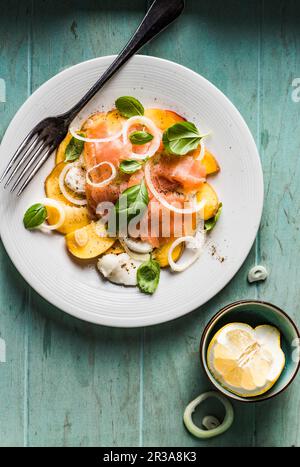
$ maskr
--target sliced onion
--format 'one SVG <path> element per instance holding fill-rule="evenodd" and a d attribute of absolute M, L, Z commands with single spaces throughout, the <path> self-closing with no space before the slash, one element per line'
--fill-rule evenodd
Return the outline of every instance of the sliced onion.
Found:
<path fill-rule="evenodd" d="M 70 169 L 72 167 L 76 166 L 76 164 L 72 163 L 68 164 L 67 164 L 61 172 L 59 178 L 59 187 L 63 195 L 67 200 L 76 205 L 83 206 L 87 204 L 87 200 L 85 199 L 80 199 L 76 198 L 69 194 L 65 186 L 65 178 L 66 174 Z"/>
<path fill-rule="evenodd" d="M 133 239 L 129 237 L 124 237 L 123 240 L 124 242 L 131 251 L 141 254 L 145 254 L 149 253 L 153 251 L 153 247 L 147 242 Z"/>
<path fill-rule="evenodd" d="M 202 252 L 203 248 L 205 236 L 203 232 L 202 241 L 203 242 L 199 242 L 199 236 L 197 239 L 192 236 L 186 236 L 178 238 L 173 242 L 168 252 L 168 261 L 170 266 L 173 271 L 177 272 L 181 272 L 185 270 L 189 267 L 198 259 Z M 186 261 L 179 264 L 174 261 L 172 255 L 174 250 L 177 246 L 183 242 L 187 243 L 189 247 L 194 250 L 194 254 Z"/>
<path fill-rule="evenodd" d="M 130 159 L 140 160 L 144 160 L 153 156 L 158 150 L 160 146 L 161 142 L 161 133 L 159 129 L 155 125 L 152 120 L 146 117 L 142 116 L 135 116 L 128 119 L 123 126 L 123 142 L 126 146 L 130 141 L 128 135 L 129 130 L 132 125 L 136 124 L 140 124 L 148 128 L 151 132 L 153 136 L 153 140 L 151 142 L 149 150 L 144 154 L 139 154 L 132 152 L 129 156 Z"/>
<path fill-rule="evenodd" d="M 111 162 L 107 161 L 103 161 L 88 170 L 86 174 L 86 182 L 90 185 L 96 188 L 100 188 L 105 186 L 110 183 L 110 181 L 116 177 L 117 172 L 115 167 Z M 90 172 L 99 167 L 104 166 L 102 165 L 106 165 L 110 166 L 112 172 L 110 177 L 105 180 L 101 182 L 97 183 L 92 182 L 89 176 Z"/>
<path fill-rule="evenodd" d="M 205 154 L 205 145 L 203 141 L 203 137 L 200 142 L 200 152 L 197 158 L 196 159 L 196 160 L 200 160 L 200 162 L 203 158 Z"/>
<path fill-rule="evenodd" d="M 205 200 L 203 200 L 199 203 L 195 202 L 194 207 L 182 209 L 176 207 L 167 202 L 167 201 L 164 197 L 164 196 L 159 193 L 154 186 L 151 179 L 150 162 L 148 162 L 145 166 L 145 178 L 149 189 L 152 193 L 153 195 L 163 206 L 172 211 L 179 214 L 190 214 L 198 212 L 203 209 L 205 204 Z"/>
<path fill-rule="evenodd" d="M 57 223 L 52 225 L 49 224 L 45 222 L 39 227 L 42 229 L 47 230 L 52 231 L 50 230 L 55 230 L 62 226 L 65 220 L 65 212 L 63 204 L 56 200 L 49 198 L 43 198 L 45 199 L 41 200 L 41 204 L 43 204 L 47 209 L 47 206 L 52 207 L 53 207 L 58 210 L 59 215 L 59 219 Z"/>
<path fill-rule="evenodd" d="M 205 138 L 211 135 L 211 132 L 208 132 L 208 133 L 201 135 L 200 148 L 200 152 L 196 160 L 202 160 L 205 154 L 205 149 L 204 138 Z"/>
<path fill-rule="evenodd" d="M 88 233 L 86 229 L 79 229 L 75 231 L 74 236 L 76 242 L 78 246 L 83 247 L 87 245 L 89 238 Z"/>
<path fill-rule="evenodd" d="M 88 138 L 80 135 L 76 132 L 80 131 L 73 128 L 70 128 L 69 131 L 72 135 L 75 138 L 82 141 L 90 143 L 101 143 L 110 142 L 114 140 L 118 139 L 122 136 L 123 132 L 123 128 L 118 132 L 113 135 L 107 137 L 99 138 Z"/>
<path fill-rule="evenodd" d="M 229 429 L 233 422 L 234 418 L 234 413 L 233 408 L 231 404 L 228 399 L 221 394 L 215 391 L 211 391 L 202 394 L 196 398 L 196 399 L 189 403 L 184 412 L 183 420 L 185 425 L 189 432 L 195 436 L 195 437 L 205 439 L 220 435 Z M 207 399 L 212 397 L 216 398 L 222 403 L 225 409 L 225 417 L 223 421 L 220 425 L 216 427 L 211 429 L 205 430 L 196 426 L 193 420 L 192 416 L 197 406 Z"/>
<path fill-rule="evenodd" d="M 133 259 L 137 261 L 144 262 L 149 260 L 150 258 L 150 254 L 143 254 L 134 252 L 130 249 L 128 247 L 124 240 L 124 239 L 119 237 L 119 241 L 127 254 Z"/>

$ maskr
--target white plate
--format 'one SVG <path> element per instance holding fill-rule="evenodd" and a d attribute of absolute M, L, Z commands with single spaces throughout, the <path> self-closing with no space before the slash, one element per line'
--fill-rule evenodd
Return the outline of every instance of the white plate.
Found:
<path fill-rule="evenodd" d="M 53 156 L 42 169 L 19 200 L 1 187 L 1 236 L 7 252 L 16 267 L 25 279 L 40 295 L 59 308 L 81 319 L 99 324 L 124 327 L 135 327 L 161 323 L 182 316 L 203 304 L 215 295 L 230 281 L 244 261 L 255 238 L 260 223 L 263 201 L 263 179 L 259 157 L 254 141 L 248 128 L 238 111 L 218 89 L 205 79 L 192 71 L 175 63 L 148 56 L 135 56 L 89 105 L 85 113 L 111 108 L 116 98 L 122 95 L 133 95 L 147 107 L 169 108 L 197 123 L 203 131 L 212 130 L 212 136 L 207 142 L 207 146 L 216 155 L 222 170 L 212 181 L 224 206 L 221 218 L 209 239 L 210 245 L 200 259 L 189 269 L 182 273 L 162 272 L 159 287 L 153 296 L 144 295 L 135 288 L 120 287 L 103 281 L 97 272 L 94 264 L 84 265 L 74 262 L 65 251 L 64 238 L 57 234 L 46 235 L 39 232 L 29 232 L 24 229 L 22 219 L 26 208 L 44 196 L 43 183 L 54 164 Z M 112 61 L 114 57 L 110 56 L 83 62 L 60 73 L 41 86 L 24 104 L 13 119 L 2 141 L 0 159 L 1 172 L 21 141 L 37 122 L 45 117 L 58 114 L 69 109 L 97 79 Z M 211 248 L 216 248 L 216 253 L 213 257 Z M 220 257 L 226 258 L 221 263 Z"/>

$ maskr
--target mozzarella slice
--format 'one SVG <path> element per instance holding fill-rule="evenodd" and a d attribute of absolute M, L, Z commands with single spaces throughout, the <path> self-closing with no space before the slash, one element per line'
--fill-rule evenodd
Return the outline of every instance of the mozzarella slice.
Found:
<path fill-rule="evenodd" d="M 65 182 L 66 186 L 74 192 L 76 193 L 83 194 L 85 193 L 86 177 L 86 173 L 84 169 L 82 167 L 78 166 L 73 166 L 68 171 L 65 177 Z"/>
<path fill-rule="evenodd" d="M 121 284 L 129 286 L 133 286 L 137 285 L 137 270 L 141 263 L 141 262 L 132 259 L 127 253 L 123 253 L 118 255 L 112 254 L 107 254 L 102 256 L 98 261 L 97 266 L 101 274 L 106 278 L 112 282 L 117 284 Z"/>

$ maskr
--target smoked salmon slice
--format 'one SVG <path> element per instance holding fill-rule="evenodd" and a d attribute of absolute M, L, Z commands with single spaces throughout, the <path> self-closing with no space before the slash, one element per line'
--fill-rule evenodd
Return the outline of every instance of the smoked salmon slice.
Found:
<path fill-rule="evenodd" d="M 90 210 L 95 213 L 98 204 L 102 202 L 116 202 L 123 191 L 132 186 L 140 183 L 144 176 L 143 168 L 131 175 L 124 174 L 118 170 L 122 160 L 129 159 L 133 149 L 136 153 L 139 148 L 132 148 L 131 144 L 124 145 L 121 137 L 110 142 L 92 143 L 85 143 L 85 162 L 87 170 L 91 170 L 90 177 L 94 183 L 98 183 L 110 176 L 110 168 L 105 166 L 92 170 L 99 162 L 110 161 L 117 170 L 117 177 L 104 187 L 96 187 L 86 184 L 86 194 Z M 151 171 L 152 181 L 157 190 L 163 195 L 168 202 L 182 209 L 189 195 L 196 193 L 202 185 L 205 180 L 206 173 L 205 168 L 193 155 L 179 156 L 171 156 L 166 154 L 161 147 L 161 152 L 155 156 Z M 147 211 L 144 216 L 143 225 L 149 227 L 145 232 L 141 231 L 141 238 L 148 241 L 153 247 L 158 247 L 174 236 L 178 236 L 178 229 L 182 228 L 183 219 L 160 204 L 148 189 L 150 200 Z M 104 138 L 110 134 L 106 120 L 100 116 L 90 120 L 90 124 L 85 126 L 85 133 L 87 138 Z M 183 231 L 181 235 L 187 233 Z M 168 223 L 168 229 L 165 228 Z"/>
<path fill-rule="evenodd" d="M 104 166 L 92 170 L 95 166 L 101 162 L 108 161 L 112 163 L 118 171 L 121 160 L 128 158 L 130 149 L 124 145 L 121 139 L 117 139 L 109 142 L 93 143 L 85 143 L 85 149 L 84 149 L 86 169 L 91 170 L 90 175 L 91 180 L 96 184 L 109 177 L 111 173 L 111 168 Z M 95 212 L 99 203 L 104 202 L 110 202 L 115 203 L 118 199 L 120 195 L 127 187 L 129 177 L 126 174 L 118 173 L 118 176 L 109 185 L 102 187 L 94 187 L 88 184 L 86 186 L 86 194 L 90 210 Z M 101 115 L 95 116 L 94 119 L 90 119 L 90 123 L 85 126 L 85 133 L 87 138 L 104 138 L 109 136 L 108 126 L 105 118 L 101 119 Z"/>
<path fill-rule="evenodd" d="M 189 155 L 183 156 L 169 156 L 165 154 L 160 159 L 158 164 L 153 166 L 153 174 L 160 178 L 168 181 L 172 184 L 177 183 L 182 189 L 182 190 L 190 193 L 195 192 L 200 188 L 205 179 L 206 174 L 205 167 L 202 165 L 200 160 L 196 160 L 193 156 Z"/>

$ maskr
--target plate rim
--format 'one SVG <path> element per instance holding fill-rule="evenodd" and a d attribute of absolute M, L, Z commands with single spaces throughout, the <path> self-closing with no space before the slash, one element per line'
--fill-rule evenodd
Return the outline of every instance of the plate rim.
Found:
<path fill-rule="evenodd" d="M 159 315 L 154 319 L 142 318 L 140 322 L 126 322 L 126 318 L 118 318 L 111 322 L 109 318 L 105 318 L 88 312 L 82 317 L 82 311 L 72 310 L 65 308 L 61 299 L 51 292 L 47 293 L 43 293 L 38 290 L 38 284 L 32 280 L 27 278 L 23 268 L 18 264 L 18 260 L 10 250 L 9 246 L 3 233 L 2 222 L 0 225 L 0 236 L 6 252 L 14 266 L 21 275 L 27 284 L 41 297 L 60 310 L 80 320 L 102 326 L 118 328 L 138 328 L 161 324 L 181 318 L 195 310 L 199 307 L 204 305 L 223 290 L 235 276 L 244 263 L 255 241 L 260 225 L 263 211 L 264 199 L 264 186 L 263 171 L 258 149 L 253 136 L 245 120 L 238 109 L 222 91 L 210 81 L 202 75 L 191 69 L 174 61 L 149 55 L 137 54 L 128 61 L 137 60 L 146 60 L 160 62 L 166 65 L 170 64 L 195 77 L 201 80 L 226 102 L 238 119 L 240 124 L 243 129 L 247 133 L 252 147 L 251 151 L 256 154 L 257 170 L 257 224 L 253 230 L 251 241 L 248 248 L 243 252 L 239 266 L 235 267 L 229 278 L 227 278 L 222 287 L 215 293 L 213 293 L 195 308 L 191 309 L 186 308 L 179 310 L 170 318 L 159 319 Z M 9 130 L 25 106 L 31 98 L 39 94 L 44 86 L 78 68 L 91 63 L 96 63 L 102 60 L 113 60 L 118 55 L 106 55 L 83 61 L 62 70 L 41 84 L 33 93 L 28 96 L 11 120 L 5 132 L 1 141 L 1 146 L 5 141 Z"/>

